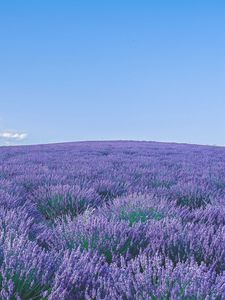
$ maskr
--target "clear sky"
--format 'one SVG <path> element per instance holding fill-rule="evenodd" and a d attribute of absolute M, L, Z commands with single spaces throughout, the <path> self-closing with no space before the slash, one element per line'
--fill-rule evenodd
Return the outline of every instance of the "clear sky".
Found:
<path fill-rule="evenodd" d="M 225 145 L 225 0 L 219 0 L 163 0 L 107 0 L 51 0 L 2 0 L 0 4 L 0 144 L 28 144 L 84 140 L 116 140 L 120 139 L 168 141 L 207 144 Z"/>

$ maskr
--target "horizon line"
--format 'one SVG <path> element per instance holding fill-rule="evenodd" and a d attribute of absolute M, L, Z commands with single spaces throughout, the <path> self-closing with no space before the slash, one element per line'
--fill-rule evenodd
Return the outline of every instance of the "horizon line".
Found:
<path fill-rule="evenodd" d="M 183 145 L 197 146 L 208 147 L 216 147 L 225 148 L 225 145 L 209 144 L 200 144 L 184 142 L 169 141 L 165 141 L 145 140 L 136 140 L 130 139 L 132 140 L 126 139 L 122 139 L 114 140 L 108 139 L 110 140 L 105 139 L 103 140 L 85 140 L 65 141 L 56 142 L 42 143 L 32 144 L 4 145 L 0 145 L 0 148 L 23 147 L 32 147 L 39 146 L 58 145 L 66 144 L 79 143 L 94 143 L 117 142 L 135 142 L 139 143 L 143 142 L 150 143 L 172 144 Z"/>

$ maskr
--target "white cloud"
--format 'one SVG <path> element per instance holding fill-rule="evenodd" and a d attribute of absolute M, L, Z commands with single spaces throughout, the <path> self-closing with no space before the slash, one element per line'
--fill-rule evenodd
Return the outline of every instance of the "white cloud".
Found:
<path fill-rule="evenodd" d="M 27 133 L 22 133 L 16 132 L 6 131 L 4 132 L 0 132 L 0 138 L 3 139 L 8 140 L 12 140 L 21 141 L 27 138 Z"/>

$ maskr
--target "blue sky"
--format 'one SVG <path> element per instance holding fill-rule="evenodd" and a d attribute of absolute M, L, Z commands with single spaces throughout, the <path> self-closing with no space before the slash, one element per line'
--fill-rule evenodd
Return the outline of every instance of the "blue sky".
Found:
<path fill-rule="evenodd" d="M 225 0 L 155 1 L 144 1 L 121 0 L 97 1 L 21 0 L 0 1 L 0 144 L 29 144 L 84 140 L 116 140 L 120 139 L 170 141 L 192 143 L 225 145 Z"/>

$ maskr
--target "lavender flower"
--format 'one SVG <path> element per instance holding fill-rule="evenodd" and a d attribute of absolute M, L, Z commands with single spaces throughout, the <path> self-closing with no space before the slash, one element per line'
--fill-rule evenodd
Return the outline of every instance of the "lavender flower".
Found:
<path fill-rule="evenodd" d="M 131 142 L 87 142 L 0 148 L 0 298 L 4 300 L 28 300 L 32 299 L 57 300 L 112 300 L 117 299 L 126 300 L 185 299 L 204 300 L 225 300 L 225 148 L 216 147 L 148 142 Z"/>

